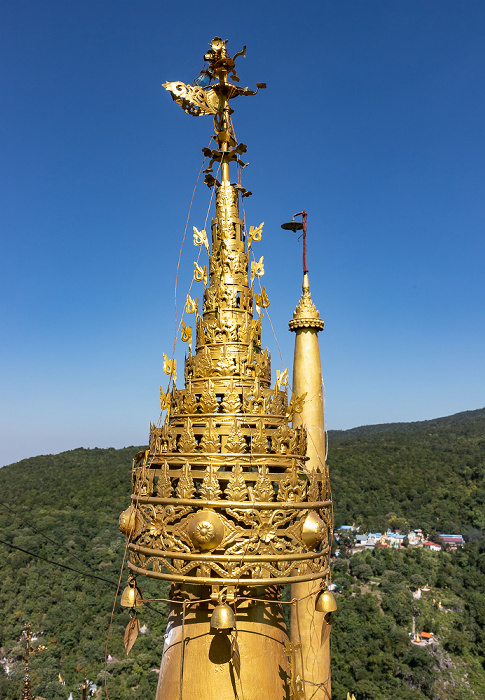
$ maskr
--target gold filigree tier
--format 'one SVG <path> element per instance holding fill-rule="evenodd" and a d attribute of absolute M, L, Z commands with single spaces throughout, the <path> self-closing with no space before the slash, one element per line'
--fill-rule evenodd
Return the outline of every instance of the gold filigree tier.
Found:
<path fill-rule="evenodd" d="M 318 330 L 323 330 L 324 326 L 324 321 L 320 318 L 319 313 L 312 300 L 310 292 L 308 275 L 305 272 L 302 287 L 303 292 L 292 318 L 289 322 L 289 330 L 294 331 L 300 328 L 314 328 Z"/>
<path fill-rule="evenodd" d="M 196 352 L 192 355 L 190 342 L 185 362 L 185 388 L 174 388 L 164 399 L 169 411 L 163 427 L 151 426 L 149 451 L 138 454 L 133 469 L 133 511 L 125 511 L 121 528 L 129 535 L 130 569 L 136 573 L 181 583 L 258 586 L 322 578 L 328 569 L 329 554 L 330 500 L 326 475 L 306 471 L 306 429 L 288 426 L 295 412 L 300 411 L 305 397 L 295 397 L 288 403 L 287 372 L 279 373 L 275 386 L 271 388 L 271 371 L 269 350 L 261 348 L 262 310 L 270 304 L 265 289 L 254 295 L 254 279 L 264 274 L 263 260 L 249 264 L 251 245 L 261 239 L 262 225 L 245 234 L 243 221 L 238 216 L 238 188 L 224 181 L 216 190 L 216 215 L 211 224 L 211 249 L 208 268 L 195 263 L 195 279 L 204 283 L 202 317 L 198 313 L 199 301 L 188 298 L 186 310 L 195 315 Z M 194 244 L 210 249 L 205 231 L 194 229 Z M 181 339 L 189 341 L 193 335 L 185 323 Z M 254 307 L 259 314 L 253 319 Z"/>

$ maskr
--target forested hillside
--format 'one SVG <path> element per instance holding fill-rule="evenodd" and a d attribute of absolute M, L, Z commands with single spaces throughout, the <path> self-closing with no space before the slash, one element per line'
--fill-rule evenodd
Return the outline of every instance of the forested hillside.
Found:
<path fill-rule="evenodd" d="M 347 689 L 360 700 L 438 698 L 448 700 L 485 697 L 484 657 L 485 653 L 485 507 L 485 409 L 420 423 L 371 426 L 329 434 L 329 456 L 336 524 L 355 522 L 369 528 L 384 528 L 393 517 L 430 531 L 460 532 L 469 540 L 464 551 L 434 553 L 408 549 L 404 552 L 376 551 L 337 560 L 333 579 L 342 586 L 334 625 L 333 664 L 334 700 L 346 700 Z M 29 459 L 0 469 L 0 605 L 2 612 L 0 655 L 8 661 L 11 677 L 0 674 L 0 697 L 20 698 L 22 675 L 20 635 L 26 620 L 43 636 L 34 643 L 48 647 L 31 660 L 32 687 L 37 695 L 50 700 L 65 700 L 85 676 L 101 687 L 104 683 L 105 648 L 109 657 L 106 679 L 110 700 L 154 698 L 166 621 L 166 603 L 154 602 L 140 610 L 140 619 L 148 627 L 126 657 L 122 637 L 130 615 L 116 605 L 110 630 L 110 621 L 124 550 L 124 540 L 117 530 L 118 515 L 129 503 L 131 458 L 141 447 L 118 449 L 79 450 Z M 424 649 L 411 646 L 407 634 L 411 627 L 413 611 L 420 614 L 420 625 L 435 633 L 438 644 Z M 167 588 L 159 582 L 139 581 L 146 598 L 167 597 Z M 419 581 L 412 576 L 426 579 L 432 588 L 425 600 L 414 602 L 409 589 Z M 432 600 L 441 600 L 444 610 L 438 610 Z"/>
<path fill-rule="evenodd" d="M 459 532 L 473 538 L 474 534 L 485 530 L 485 408 L 431 421 L 370 426 L 344 431 L 331 431 L 329 435 L 329 453 L 328 460 L 333 491 L 336 525 L 355 522 L 377 530 L 385 529 L 389 513 L 404 517 L 411 527 L 420 527 L 426 531 Z"/>

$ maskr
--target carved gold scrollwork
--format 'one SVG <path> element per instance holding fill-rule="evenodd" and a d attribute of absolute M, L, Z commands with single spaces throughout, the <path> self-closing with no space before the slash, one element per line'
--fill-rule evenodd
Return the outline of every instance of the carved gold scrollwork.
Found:
<path fill-rule="evenodd" d="M 276 370 L 277 379 L 276 380 L 275 386 L 275 390 L 279 389 L 279 387 L 283 386 L 287 387 L 288 385 L 288 368 L 286 368 L 282 371 Z"/>
<path fill-rule="evenodd" d="M 319 481 L 315 472 L 312 472 L 310 476 L 310 481 L 308 489 L 308 499 L 314 502 L 318 501 L 320 497 L 320 485 Z"/>
<path fill-rule="evenodd" d="M 267 465 L 264 464 L 258 469 L 259 473 L 254 489 L 254 494 L 257 501 L 272 501 L 274 497 L 274 490 L 273 485 L 270 479 Z"/>
<path fill-rule="evenodd" d="M 241 465 L 237 462 L 233 468 L 224 494 L 231 500 L 236 501 L 245 501 L 248 495 L 246 483 Z"/>
<path fill-rule="evenodd" d="M 175 385 L 176 379 L 176 359 L 169 360 L 166 354 L 163 352 L 163 359 L 164 357 L 163 366 L 164 373 L 168 375 L 172 375 L 173 381 Z"/>
<path fill-rule="evenodd" d="M 292 420 L 295 413 L 301 413 L 303 406 L 307 394 L 306 391 L 303 395 L 299 396 L 293 395 L 288 406 L 286 416 L 289 422 Z"/>
<path fill-rule="evenodd" d="M 161 385 L 160 388 L 160 407 L 162 411 L 167 409 L 167 415 L 169 415 L 170 411 L 170 392 L 165 393 L 162 389 Z"/>
<path fill-rule="evenodd" d="M 251 436 L 251 451 L 256 454 L 265 454 L 268 450 L 268 440 L 267 436 L 266 431 L 263 426 L 262 422 L 260 422 L 258 430 L 256 434 Z"/>
<path fill-rule="evenodd" d="M 173 492 L 173 488 L 169 474 L 169 467 L 167 461 L 165 461 L 162 467 L 160 475 L 158 479 L 157 486 L 157 493 L 159 497 L 164 498 L 170 498 Z"/>
<path fill-rule="evenodd" d="M 192 498 L 195 492 L 195 487 L 193 479 L 191 475 L 191 470 L 190 465 L 187 460 L 182 467 L 182 475 L 179 479 L 176 489 L 176 495 L 180 498 L 184 499 L 188 499 Z"/>
<path fill-rule="evenodd" d="M 202 452 L 207 453 L 218 453 L 220 448 L 220 440 L 219 436 L 217 432 L 213 430 L 212 418 L 209 418 L 208 425 L 201 440 L 200 444 L 200 448 Z"/>
<path fill-rule="evenodd" d="M 200 398 L 199 403 L 200 409 L 202 413 L 215 413 L 218 407 L 218 403 L 216 395 L 214 390 L 214 386 L 213 381 L 209 380 Z"/>
<path fill-rule="evenodd" d="M 255 294 L 254 298 L 256 302 L 257 307 L 258 315 L 260 314 L 260 308 L 267 308 L 270 306 L 270 302 L 266 292 L 265 286 L 264 288 L 263 286 L 261 294 Z"/>
<path fill-rule="evenodd" d="M 225 393 L 222 403 L 222 410 L 226 413 L 238 413 L 241 408 L 241 403 L 239 393 L 235 389 L 233 379 L 229 386 L 229 391 Z"/>
<path fill-rule="evenodd" d="M 209 500 L 216 500 L 221 496 L 222 492 L 219 486 L 219 481 L 217 477 L 216 471 L 210 464 L 206 469 L 202 483 L 200 489 L 200 493 L 202 498 Z"/>
<path fill-rule="evenodd" d="M 193 433 L 192 422 L 188 417 L 186 421 L 185 429 L 182 433 L 179 443 L 179 448 L 181 452 L 186 453 L 192 453 L 196 450 L 197 443 Z"/>
<path fill-rule="evenodd" d="M 287 472 L 285 477 L 279 484 L 277 500 L 286 501 L 291 501 L 300 502 L 305 499 L 306 483 L 299 478 L 298 470 L 295 463 L 294 463 L 291 469 Z"/>
<path fill-rule="evenodd" d="M 188 389 L 185 393 L 183 400 L 183 407 L 185 412 L 189 414 L 193 414 L 197 412 L 198 406 L 198 402 L 196 397 L 194 393 L 189 390 Z"/>
<path fill-rule="evenodd" d="M 233 426 L 228 436 L 226 443 L 226 450 L 231 453 L 241 453 L 246 452 L 247 444 L 243 434 L 240 429 L 239 422 L 235 419 Z"/>

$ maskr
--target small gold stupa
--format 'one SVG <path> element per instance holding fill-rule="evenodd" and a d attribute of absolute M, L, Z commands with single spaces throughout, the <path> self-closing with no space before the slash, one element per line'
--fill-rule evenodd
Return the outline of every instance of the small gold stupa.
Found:
<path fill-rule="evenodd" d="M 185 112 L 195 116 L 214 115 L 215 149 L 203 149 L 210 161 L 205 182 L 215 190 L 216 210 L 211 225 L 210 242 L 205 230 L 194 229 L 194 242 L 209 259 L 195 262 L 194 279 L 204 285 L 200 303 L 188 295 L 180 334 L 187 345 L 183 389 L 176 386 L 176 361 L 165 356 L 164 368 L 171 381 L 167 391 L 161 390 L 161 405 L 166 414 L 163 425 L 151 426 L 149 448 L 134 459 L 132 504 L 120 517 L 120 529 L 128 537 L 130 581 L 124 596 L 130 606 L 142 603 L 134 578 L 139 575 L 171 581 L 171 605 L 156 700 L 273 700 L 330 698 L 330 635 L 333 598 L 327 591 L 329 570 L 331 503 L 325 452 L 321 369 L 317 335 L 324 326 L 310 297 L 308 276 L 304 268 L 303 294 L 289 326 L 296 334 L 293 391 L 288 400 L 288 370 L 278 371 L 272 387 L 270 355 L 261 345 L 262 316 L 270 301 L 259 280 L 264 273 L 263 259 L 253 255 L 255 244 L 261 240 L 263 225 L 246 229 L 239 213 L 239 199 L 250 194 L 241 185 L 230 182 L 230 164 L 239 165 L 246 146 L 236 141 L 231 119 L 230 101 L 237 96 L 255 95 L 257 91 L 239 87 L 234 60 L 246 50 L 229 58 L 225 42 L 216 36 L 204 58 L 209 66 L 191 86 L 178 81 L 163 85 Z M 281 587 L 291 585 L 291 632 L 287 630 L 282 610 Z M 193 342 L 190 315 L 195 327 L 195 348 Z"/>

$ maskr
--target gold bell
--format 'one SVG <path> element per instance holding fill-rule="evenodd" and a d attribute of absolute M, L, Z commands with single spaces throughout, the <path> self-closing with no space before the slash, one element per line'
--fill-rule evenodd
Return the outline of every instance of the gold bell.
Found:
<path fill-rule="evenodd" d="M 143 600 L 142 595 L 136 584 L 135 580 L 133 578 L 129 578 L 128 585 L 124 590 L 121 597 L 120 603 L 122 607 L 132 608 L 142 606 L 143 604 Z"/>
<path fill-rule="evenodd" d="M 229 630 L 234 628 L 236 623 L 234 611 L 227 603 L 219 603 L 215 608 L 212 614 L 210 622 L 210 626 L 218 631 Z"/>
<path fill-rule="evenodd" d="M 315 611 L 326 613 L 325 614 L 333 612 L 337 610 L 337 605 L 334 594 L 327 590 L 320 592 L 317 596 L 315 603 Z"/>

